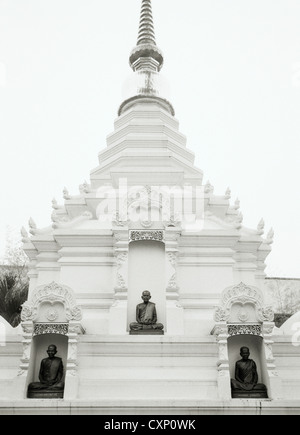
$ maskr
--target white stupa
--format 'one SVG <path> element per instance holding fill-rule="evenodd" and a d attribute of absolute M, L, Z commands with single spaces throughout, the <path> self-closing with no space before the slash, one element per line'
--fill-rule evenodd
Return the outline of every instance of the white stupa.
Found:
<path fill-rule="evenodd" d="M 232 202 L 229 188 L 218 196 L 210 182 L 203 184 L 203 172 L 194 166 L 194 155 L 186 146 L 186 138 L 181 132 L 160 71 L 163 65 L 163 54 L 156 44 L 150 0 L 142 0 L 141 17 L 137 44 L 130 54 L 131 77 L 125 86 L 126 94 L 118 112 L 113 131 L 107 138 L 107 147 L 99 153 L 99 164 L 91 172 L 89 181 L 80 185 L 78 194 L 74 195 L 64 189 L 64 200 L 62 204 L 53 199 L 53 212 L 47 228 L 40 229 L 30 220 L 30 236 L 23 235 L 24 249 L 30 260 L 30 286 L 29 297 L 22 311 L 23 338 L 10 344 L 11 354 L 21 362 L 19 375 L 12 378 L 13 389 L 7 391 L 5 403 L 0 401 L 0 408 L 4 413 L 14 402 L 14 409 L 26 405 L 27 409 L 43 408 L 78 413 L 92 405 L 95 413 L 118 412 L 124 407 L 134 413 L 172 411 L 183 413 L 206 412 L 272 412 L 290 407 L 299 411 L 300 387 L 300 351 L 283 335 L 273 335 L 273 311 L 264 305 L 263 297 L 265 260 L 271 249 L 273 230 L 265 236 L 263 220 L 254 230 L 244 227 L 239 201 Z M 56 402 L 26 399 L 27 384 L 34 380 L 45 346 L 55 341 L 66 370 L 64 399 Z M 268 399 L 232 399 L 230 383 L 241 346 L 248 346 L 258 368 L 259 380 L 268 387 Z M 164 335 L 130 335 L 129 324 L 135 321 L 135 312 L 143 290 L 149 290 L 156 307 L 158 321 L 164 325 Z M 3 359 L 0 347 L 0 364 Z"/>

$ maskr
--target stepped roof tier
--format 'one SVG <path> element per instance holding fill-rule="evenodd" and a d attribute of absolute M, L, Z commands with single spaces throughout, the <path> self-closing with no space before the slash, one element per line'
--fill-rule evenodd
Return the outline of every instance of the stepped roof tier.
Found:
<path fill-rule="evenodd" d="M 270 252 L 274 234 L 272 230 L 264 237 L 264 221 L 259 222 L 257 229 L 249 229 L 243 226 L 239 200 L 232 203 L 230 189 L 220 195 L 215 194 L 213 186 L 209 182 L 203 183 L 203 172 L 194 166 L 194 155 L 186 146 L 186 138 L 179 130 L 179 124 L 174 115 L 174 110 L 170 102 L 161 95 L 157 85 L 163 62 L 163 54 L 156 44 L 151 5 L 151 0 L 143 0 L 137 43 L 130 55 L 130 65 L 140 85 L 135 90 L 135 94 L 121 104 L 118 117 L 114 124 L 114 131 L 107 138 L 107 147 L 99 153 L 99 165 L 91 171 L 89 182 L 85 181 L 80 185 L 78 194 L 72 194 L 65 188 L 63 192 L 64 201 L 60 205 L 54 198 L 53 203 L 52 223 L 46 228 L 38 229 L 32 218 L 29 222 L 31 237 L 22 229 L 24 249 L 35 264 L 49 256 L 51 261 L 59 259 L 64 248 L 70 246 L 111 246 L 115 225 L 133 229 L 140 225 L 156 228 L 177 227 L 181 232 L 181 244 L 193 248 L 206 249 L 219 249 L 236 268 L 250 267 L 259 276 L 264 277 L 265 259 Z M 143 216 L 133 221 L 129 213 L 132 209 L 144 212 Z M 151 207 L 156 210 L 155 217 L 151 217 Z M 188 202 L 188 210 L 184 209 Z"/>

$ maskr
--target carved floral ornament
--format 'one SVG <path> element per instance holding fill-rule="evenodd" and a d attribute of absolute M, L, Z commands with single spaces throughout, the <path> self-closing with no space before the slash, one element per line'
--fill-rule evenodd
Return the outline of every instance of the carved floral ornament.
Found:
<path fill-rule="evenodd" d="M 262 329 L 260 324 L 240 325 L 235 325 L 228 325 L 228 333 L 230 336 L 237 335 L 252 335 L 261 336 L 262 334 Z"/>
<path fill-rule="evenodd" d="M 146 240 L 163 242 L 164 240 L 164 231 L 156 230 L 147 230 L 149 231 L 143 230 L 138 230 L 136 231 L 130 231 L 129 241 L 131 242 L 138 241 Z"/>
<path fill-rule="evenodd" d="M 257 321 L 262 322 L 266 322 L 272 321 L 274 317 L 274 313 L 271 307 L 263 305 L 263 300 L 262 295 L 259 289 L 252 286 L 248 286 L 241 282 L 240 284 L 225 289 L 222 295 L 221 304 L 216 308 L 214 317 L 216 322 L 226 322 L 229 320 L 231 312 L 231 308 L 233 304 L 239 304 L 243 306 L 250 303 L 255 306 L 257 318 Z M 239 317 L 241 322 L 245 322 L 247 319 L 246 313 L 242 310 L 239 313 Z"/>
<path fill-rule="evenodd" d="M 53 323 L 49 324 L 43 323 L 37 323 L 34 328 L 33 334 L 34 336 L 39 335 L 48 334 L 52 334 L 67 335 L 68 333 L 68 324 L 58 323 L 60 324 Z"/>
<path fill-rule="evenodd" d="M 44 303 L 47 303 L 53 305 L 58 302 L 62 303 L 65 308 L 65 313 L 67 321 L 80 321 L 82 318 L 82 314 L 80 308 L 76 304 L 75 297 L 71 288 L 53 282 L 50 284 L 37 287 L 35 292 L 31 301 L 28 301 L 23 304 L 21 316 L 21 321 L 35 321 L 38 313 L 39 306 Z M 55 310 L 49 309 L 47 313 L 48 320 L 53 321 L 57 318 Z"/>

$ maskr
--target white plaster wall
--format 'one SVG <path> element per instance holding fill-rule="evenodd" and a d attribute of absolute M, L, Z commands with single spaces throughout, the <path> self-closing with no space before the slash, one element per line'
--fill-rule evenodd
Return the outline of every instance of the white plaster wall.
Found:
<path fill-rule="evenodd" d="M 188 267 L 180 265 L 178 268 L 178 283 L 180 290 L 180 294 L 189 293 L 198 293 L 200 298 L 202 293 L 217 293 L 221 294 L 224 288 L 233 284 L 232 266 L 216 266 L 198 265 L 196 264 Z"/>
<path fill-rule="evenodd" d="M 102 308 L 95 309 L 89 308 L 82 308 L 82 324 L 85 330 L 86 334 L 90 334 L 94 335 L 95 334 L 104 335 L 109 333 L 109 310 Z M 79 303 L 80 306 L 80 300 Z"/>
<path fill-rule="evenodd" d="M 112 292 L 113 286 L 113 267 L 109 266 L 101 266 L 97 265 L 93 266 L 86 265 L 86 266 L 75 265 L 73 266 L 62 266 L 60 282 L 72 288 L 75 293 L 105 293 Z"/>
<path fill-rule="evenodd" d="M 56 270 L 39 270 L 38 273 L 38 277 L 36 281 L 36 286 L 38 286 L 48 284 L 54 281 L 56 282 L 60 282 L 60 273 L 59 271 L 55 269 Z M 32 295 L 33 294 L 35 289 L 34 287 Z"/>
<path fill-rule="evenodd" d="M 235 270 L 234 273 L 234 284 L 239 284 L 237 283 L 243 282 L 247 283 L 249 285 L 256 286 L 259 281 L 259 280 L 256 279 L 255 274 L 257 268 L 255 264 L 250 264 L 244 270 Z"/>
<path fill-rule="evenodd" d="M 194 309 L 190 309 L 186 308 L 184 311 L 184 334 L 192 336 L 209 336 L 215 324 L 214 317 L 213 318 L 214 312 L 214 308 L 209 309 L 201 308 Z"/>
<path fill-rule="evenodd" d="M 159 323 L 166 324 L 165 312 L 166 310 L 166 295 L 165 264 L 165 247 L 163 243 L 151 241 L 140 241 L 130 243 L 129 248 L 129 258 L 128 305 L 128 324 L 136 320 L 136 305 L 142 302 L 141 295 L 144 290 L 149 290 L 152 296 L 151 301 L 156 304 L 157 315 Z"/>

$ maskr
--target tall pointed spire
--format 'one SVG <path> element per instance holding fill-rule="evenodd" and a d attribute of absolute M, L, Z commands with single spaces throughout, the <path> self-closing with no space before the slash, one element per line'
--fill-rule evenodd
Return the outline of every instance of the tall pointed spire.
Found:
<path fill-rule="evenodd" d="M 175 115 L 174 109 L 170 102 L 165 98 L 168 93 L 168 85 L 160 73 L 164 61 L 163 54 L 156 44 L 154 26 L 153 21 L 151 0 L 142 0 L 140 19 L 137 43 L 130 55 L 129 62 L 134 74 L 126 80 L 126 86 L 123 86 L 125 99 L 119 108 L 118 114 L 119 116 L 134 105 L 138 103 L 156 103 L 173 116 Z"/>
<path fill-rule="evenodd" d="M 152 11 L 151 0 L 143 0 L 142 3 L 140 22 L 138 38 L 137 43 L 137 45 L 146 44 L 152 44 L 156 45 L 154 27 L 153 22 Z"/>
<path fill-rule="evenodd" d="M 149 69 L 153 71 L 160 71 L 163 64 L 163 55 L 156 45 L 154 27 L 153 21 L 151 0 L 142 0 L 142 1 L 139 30 L 138 34 L 137 45 L 132 51 L 129 59 L 131 68 L 135 71 L 143 69 Z"/>

